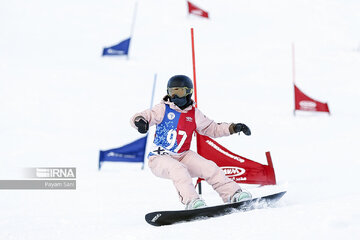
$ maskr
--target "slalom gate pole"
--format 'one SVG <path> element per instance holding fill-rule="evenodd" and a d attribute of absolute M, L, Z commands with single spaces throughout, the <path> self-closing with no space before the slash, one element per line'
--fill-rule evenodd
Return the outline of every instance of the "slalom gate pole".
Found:
<path fill-rule="evenodd" d="M 295 84 L 295 46 L 293 42 L 292 45 L 292 75 L 293 79 L 291 80 L 293 80 L 293 84 Z"/>
<path fill-rule="evenodd" d="M 152 93 L 150 105 L 150 110 L 153 106 L 154 96 L 155 92 L 157 77 L 157 73 L 155 73 L 153 83 Z M 143 164 L 141 169 L 143 170 L 144 169 L 145 161 L 146 156 L 144 156 L 144 159 Z M 149 133 L 148 132 L 146 136 L 148 137 Z"/>
<path fill-rule="evenodd" d="M 292 73 L 294 93 L 294 104 L 295 104 L 296 104 L 295 93 L 295 46 L 293 41 L 292 46 Z M 294 105 L 294 109 L 293 113 L 295 117 L 296 115 L 296 109 L 295 105 Z"/>
<path fill-rule="evenodd" d="M 152 94 L 150 106 L 150 110 L 153 106 L 154 96 L 156 83 L 157 79 L 157 72 L 154 76 L 153 86 L 152 90 Z"/>
<path fill-rule="evenodd" d="M 135 3 L 133 15 L 132 23 L 130 31 L 130 41 L 129 46 L 128 48 L 130 49 L 131 40 L 133 37 L 133 35 L 135 24 L 137 12 L 137 8 L 138 2 L 136 1 Z M 127 59 L 129 59 L 129 54 L 127 54 Z"/>
<path fill-rule="evenodd" d="M 192 55 L 193 71 L 193 75 L 194 87 L 195 103 L 195 107 L 197 107 L 197 91 L 196 76 L 195 59 L 195 55 L 194 38 L 194 30 L 195 29 L 191 28 L 191 34 L 192 50 Z"/>
<path fill-rule="evenodd" d="M 194 30 L 195 29 L 191 28 L 191 38 L 192 50 L 192 54 L 193 72 L 194 89 L 195 107 L 199 106 L 196 104 L 198 103 L 197 98 L 197 92 L 196 75 L 195 58 L 195 54 L 194 37 Z M 202 194 L 202 190 L 201 181 L 199 181 L 198 184 L 198 190 L 200 196 Z M 196 137 L 196 132 L 195 135 Z"/>

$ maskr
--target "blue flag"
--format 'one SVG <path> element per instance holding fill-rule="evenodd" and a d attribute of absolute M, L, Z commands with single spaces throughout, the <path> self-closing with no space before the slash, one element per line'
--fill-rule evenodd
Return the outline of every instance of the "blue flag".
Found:
<path fill-rule="evenodd" d="M 103 49 L 103 53 L 102 56 L 111 56 L 124 55 L 128 55 L 129 47 L 131 38 L 129 38 L 127 39 L 122 41 L 116 45 L 106 48 Z"/>
<path fill-rule="evenodd" d="M 140 162 L 144 164 L 144 159 L 146 147 L 147 138 L 148 134 L 146 136 L 132 142 L 119 148 L 112 149 L 104 151 L 100 151 L 99 162 L 99 170 L 100 170 L 102 162 L 106 161 L 115 162 Z"/>

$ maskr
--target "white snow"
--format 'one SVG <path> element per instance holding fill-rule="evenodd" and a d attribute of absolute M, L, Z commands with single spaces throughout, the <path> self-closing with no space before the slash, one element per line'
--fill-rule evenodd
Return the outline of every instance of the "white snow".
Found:
<path fill-rule="evenodd" d="M 0 190 L 0 239 L 101 239 L 105 240 L 126 239 L 360 239 L 359 141 L 360 131 L 360 61 L 359 0 L 294 0 L 192 1 L 210 13 L 210 20 L 187 15 L 186 1 L 138 0 L 138 9 L 129 60 L 124 57 L 101 58 L 102 48 L 116 43 L 129 37 L 135 0 L 84 1 L 4 0 L 0 4 L 0 179 L 19 179 L 21 170 L 27 167 L 77 167 L 77 190 Z M 171 181 L 155 177 L 146 166 L 142 172 L 140 164 L 105 163 L 102 171 L 97 172 L 98 150 L 121 146 L 142 136 L 129 126 L 129 119 L 133 114 L 149 107 L 154 73 L 159 74 L 154 102 L 158 102 L 165 93 L 167 79 L 174 74 L 192 75 L 190 27 L 195 28 L 195 42 L 199 108 L 209 117 L 219 122 L 244 122 L 252 129 L 252 136 L 236 135 L 219 139 L 220 143 L 240 155 L 265 163 L 265 151 L 270 150 L 279 184 L 287 185 L 288 192 L 275 208 L 263 209 L 206 220 L 157 228 L 147 224 L 144 219 L 146 212 L 169 209 L 183 209 Z M 296 49 L 296 83 L 305 93 L 318 100 L 329 103 L 331 115 L 298 113 L 294 118 L 293 105 L 291 46 L 294 41 Z M 203 184 L 204 197 L 208 204 L 218 204 L 222 201 L 207 184 Z"/>

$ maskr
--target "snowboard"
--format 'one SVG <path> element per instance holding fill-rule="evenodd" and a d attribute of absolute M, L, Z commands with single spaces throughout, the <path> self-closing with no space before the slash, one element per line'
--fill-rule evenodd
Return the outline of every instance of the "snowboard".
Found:
<path fill-rule="evenodd" d="M 220 205 L 202 208 L 190 210 L 164 211 L 158 211 L 149 213 L 145 215 L 146 222 L 154 226 L 158 226 L 169 225 L 182 222 L 187 222 L 197 220 L 201 220 L 225 215 L 240 211 L 247 211 L 260 208 L 269 207 L 283 196 L 287 191 L 283 191 L 277 193 L 256 198 L 241 202 Z"/>

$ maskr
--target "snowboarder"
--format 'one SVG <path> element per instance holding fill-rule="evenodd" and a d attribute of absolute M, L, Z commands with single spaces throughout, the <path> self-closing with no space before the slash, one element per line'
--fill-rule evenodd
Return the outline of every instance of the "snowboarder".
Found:
<path fill-rule="evenodd" d="M 131 119 L 131 125 L 143 134 L 147 133 L 149 127 L 156 124 L 156 131 L 153 146 L 150 151 L 148 165 L 154 175 L 162 178 L 171 179 L 180 197 L 181 202 L 186 205 L 186 209 L 193 209 L 205 207 L 206 203 L 199 196 L 192 182 L 192 177 L 199 177 L 206 180 L 220 196 L 225 203 L 242 201 L 251 199 L 251 193 L 241 189 L 237 183 L 227 177 L 224 173 L 215 163 L 204 158 L 190 149 L 191 140 L 195 130 L 200 134 L 215 138 L 242 132 L 246 135 L 251 135 L 251 131 L 245 124 L 239 123 L 217 123 L 207 117 L 198 109 L 194 107 L 196 103 L 191 99 L 193 91 L 193 84 L 190 78 L 184 75 L 175 75 L 169 79 L 167 86 L 167 94 L 160 103 L 152 108 L 136 114 Z"/>

